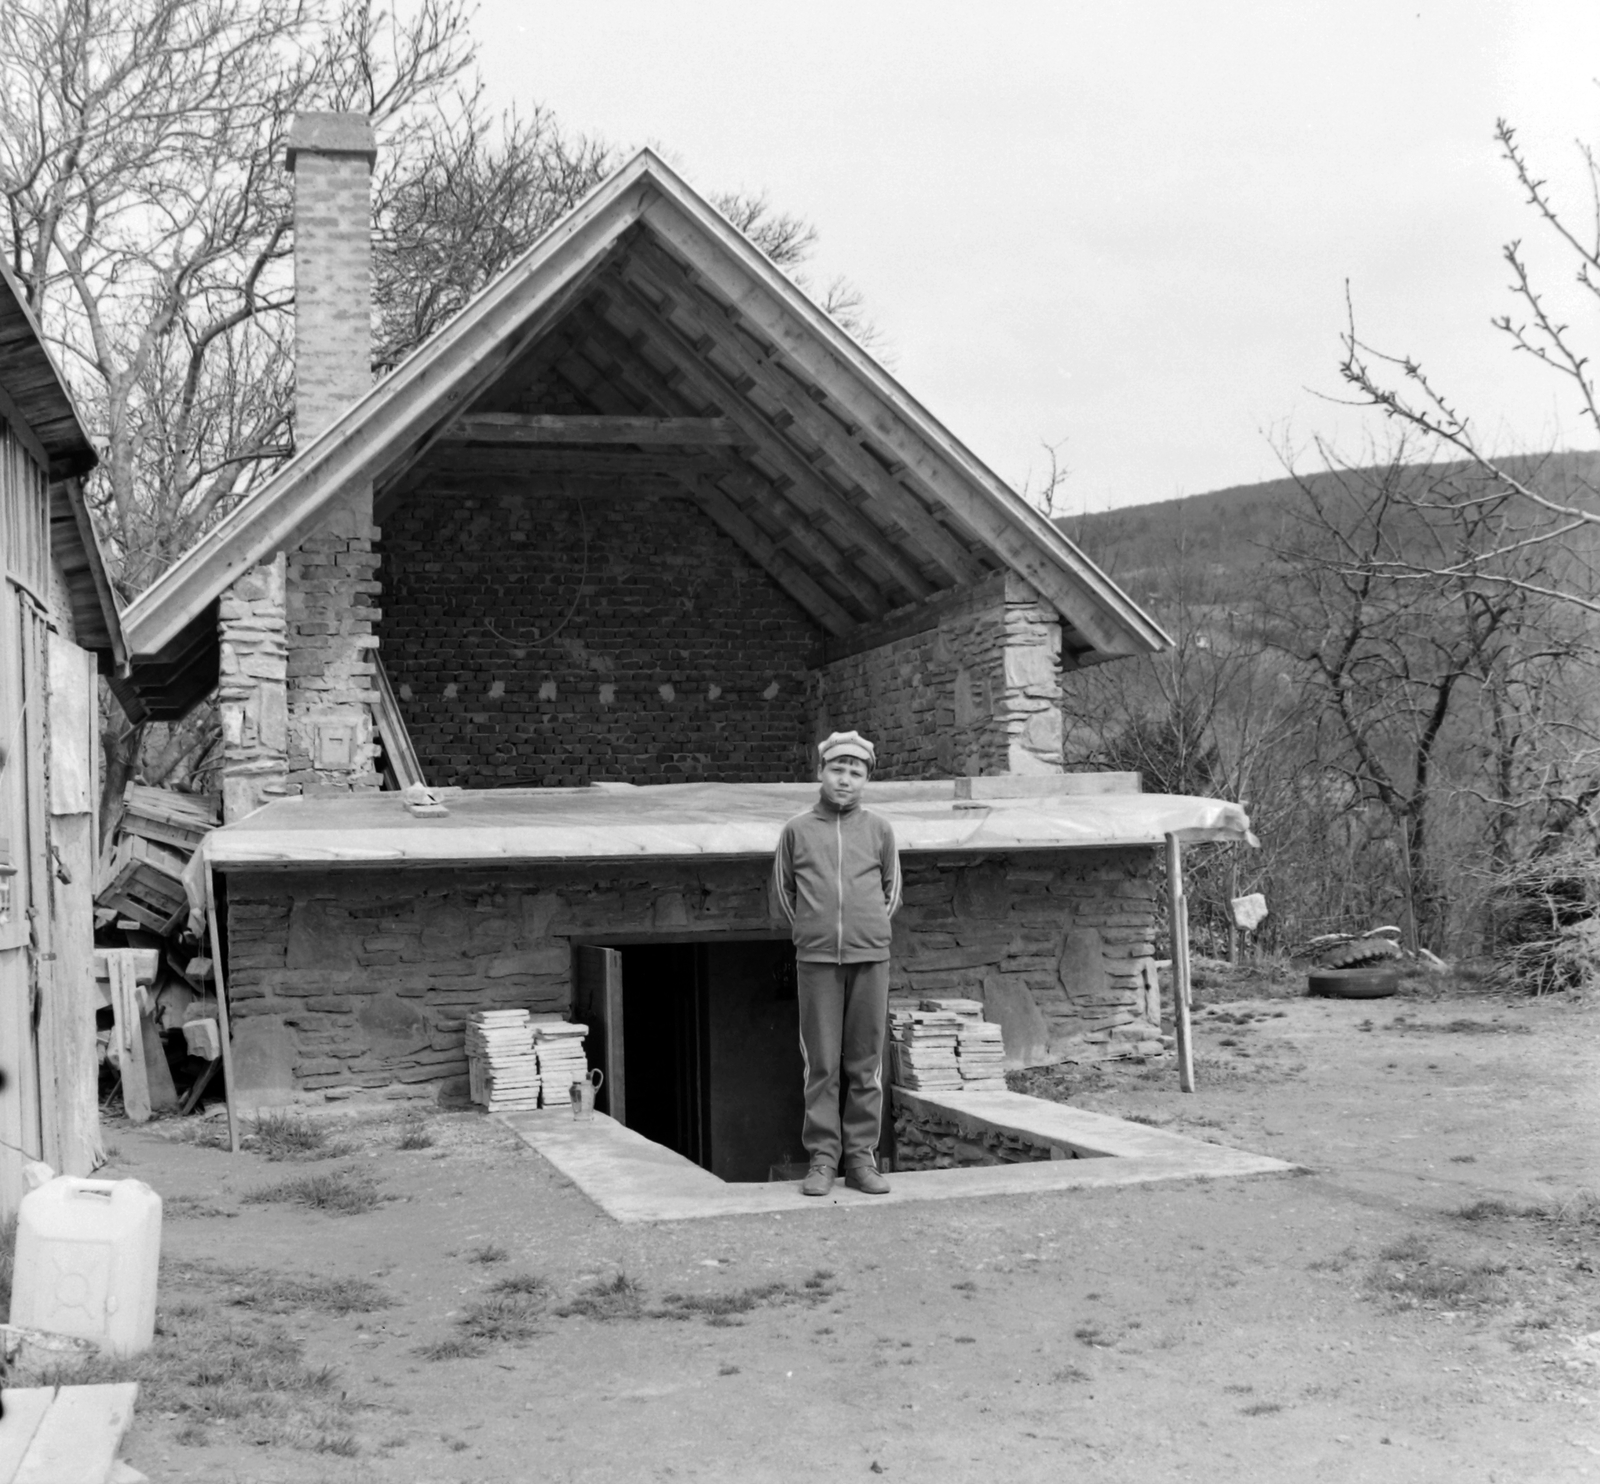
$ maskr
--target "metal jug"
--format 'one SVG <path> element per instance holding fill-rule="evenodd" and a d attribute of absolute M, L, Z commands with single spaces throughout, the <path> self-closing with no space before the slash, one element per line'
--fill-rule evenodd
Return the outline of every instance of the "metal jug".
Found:
<path fill-rule="evenodd" d="M 594 1068 L 583 1078 L 574 1080 L 570 1086 L 570 1094 L 573 1116 L 578 1121 L 593 1121 L 595 1096 L 604 1080 L 604 1072 L 599 1068 Z"/>

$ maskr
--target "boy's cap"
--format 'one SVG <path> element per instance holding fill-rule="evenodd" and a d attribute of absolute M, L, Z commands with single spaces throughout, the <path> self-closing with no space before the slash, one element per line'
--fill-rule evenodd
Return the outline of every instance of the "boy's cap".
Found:
<path fill-rule="evenodd" d="M 818 749 L 819 761 L 824 765 L 833 758 L 842 756 L 853 757 L 866 763 L 870 770 L 875 764 L 875 748 L 871 742 L 854 730 L 832 733 L 820 743 Z"/>

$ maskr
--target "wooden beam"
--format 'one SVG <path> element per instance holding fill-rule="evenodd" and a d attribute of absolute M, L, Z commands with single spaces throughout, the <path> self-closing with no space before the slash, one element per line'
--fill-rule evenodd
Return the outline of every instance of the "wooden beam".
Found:
<path fill-rule="evenodd" d="M 869 518 L 829 484 L 825 475 L 810 464 L 722 373 L 708 363 L 701 351 L 687 342 L 680 332 L 665 324 L 643 298 L 620 282 L 616 296 L 600 296 L 599 315 L 626 340 L 634 334 L 657 342 L 671 364 L 680 385 L 678 389 L 715 406 L 738 423 L 756 444 L 760 456 L 775 466 L 779 475 L 795 484 L 800 503 L 810 503 L 813 515 L 837 527 L 847 546 L 852 544 L 913 600 L 930 596 L 937 588 L 904 553 L 895 547 Z"/>
<path fill-rule="evenodd" d="M 481 413 L 461 417 L 445 432 L 444 441 L 451 443 L 492 444 L 622 444 L 688 446 L 723 445 L 746 441 L 731 420 L 724 418 L 564 415 L 504 413 Z"/>
<path fill-rule="evenodd" d="M 765 345 L 759 353 L 746 344 L 746 335 L 719 302 L 691 282 L 669 256 L 642 236 L 616 271 L 637 291 L 642 285 L 665 300 L 667 312 L 676 309 L 703 334 L 710 336 L 719 352 L 793 418 L 794 425 L 815 441 L 846 478 L 884 506 L 884 513 L 958 585 L 980 581 L 987 569 L 952 531 L 943 526 L 917 495 L 904 488 L 886 466 L 863 446 L 859 434 L 809 395 L 807 387 Z"/>
<path fill-rule="evenodd" d="M 722 467 L 715 457 L 667 448 L 645 451 L 603 451 L 580 449 L 493 449 L 477 446 L 469 448 L 456 446 L 437 464 L 418 469 L 412 490 L 426 487 L 435 474 L 457 478 L 474 474 L 562 473 L 653 476 L 712 472 Z"/>

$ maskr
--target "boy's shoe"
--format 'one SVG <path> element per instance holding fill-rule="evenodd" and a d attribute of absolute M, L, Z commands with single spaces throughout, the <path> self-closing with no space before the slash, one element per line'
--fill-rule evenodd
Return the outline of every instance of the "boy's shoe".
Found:
<path fill-rule="evenodd" d="M 887 1194 L 890 1190 L 889 1182 L 871 1163 L 861 1163 L 849 1167 L 846 1172 L 845 1181 L 847 1187 L 869 1195 Z"/>
<path fill-rule="evenodd" d="M 830 1191 L 835 1181 L 835 1170 L 826 1164 L 816 1163 L 811 1166 L 801 1186 L 801 1193 L 806 1196 L 826 1196 Z"/>

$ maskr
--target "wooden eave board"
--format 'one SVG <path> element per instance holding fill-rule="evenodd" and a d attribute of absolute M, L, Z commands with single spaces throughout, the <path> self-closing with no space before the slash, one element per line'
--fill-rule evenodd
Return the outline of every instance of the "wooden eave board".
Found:
<path fill-rule="evenodd" d="M 82 474 L 96 466 L 97 458 L 66 385 L 59 374 L 39 328 L 25 302 L 23 292 L 4 265 L 0 263 L 0 384 L 48 455 L 53 480 Z"/>
<path fill-rule="evenodd" d="M 630 788 L 445 791 L 446 815 L 427 819 L 411 816 L 399 795 L 379 793 L 276 801 L 242 820 L 207 835 L 202 848 L 217 869 L 428 866 L 699 859 L 771 859 L 784 821 L 812 807 L 817 797 L 815 784 L 686 784 Z M 1150 794 L 1111 794 L 974 801 L 955 800 L 952 780 L 872 784 L 867 805 L 891 821 L 901 852 L 970 854 L 1161 845 L 1170 832 L 1189 840 L 1248 839 L 1249 820 L 1240 806 L 1221 800 Z"/>
<path fill-rule="evenodd" d="M 329 504 L 350 482 L 378 479 L 437 435 L 445 423 L 470 407 L 528 345 L 553 330 L 630 230 L 643 229 L 781 355 L 794 374 L 829 398 L 887 466 L 903 466 L 931 503 L 947 513 L 946 528 L 980 537 L 990 556 L 1025 577 L 1104 656 L 1155 651 L 1170 642 L 1157 625 L 1069 541 L 1000 481 L 726 221 L 649 151 L 642 151 L 559 222 L 515 264 L 252 496 L 207 534 L 129 609 L 123 620 L 135 657 L 159 651 L 243 570 L 314 529 Z M 801 458 L 772 443 L 767 449 L 774 459 Z"/>
<path fill-rule="evenodd" d="M 126 654 L 119 614 L 80 484 L 75 480 L 52 483 L 50 491 L 50 538 L 52 559 L 62 571 L 72 612 L 76 642 L 84 649 L 109 654 L 118 663 Z"/>

